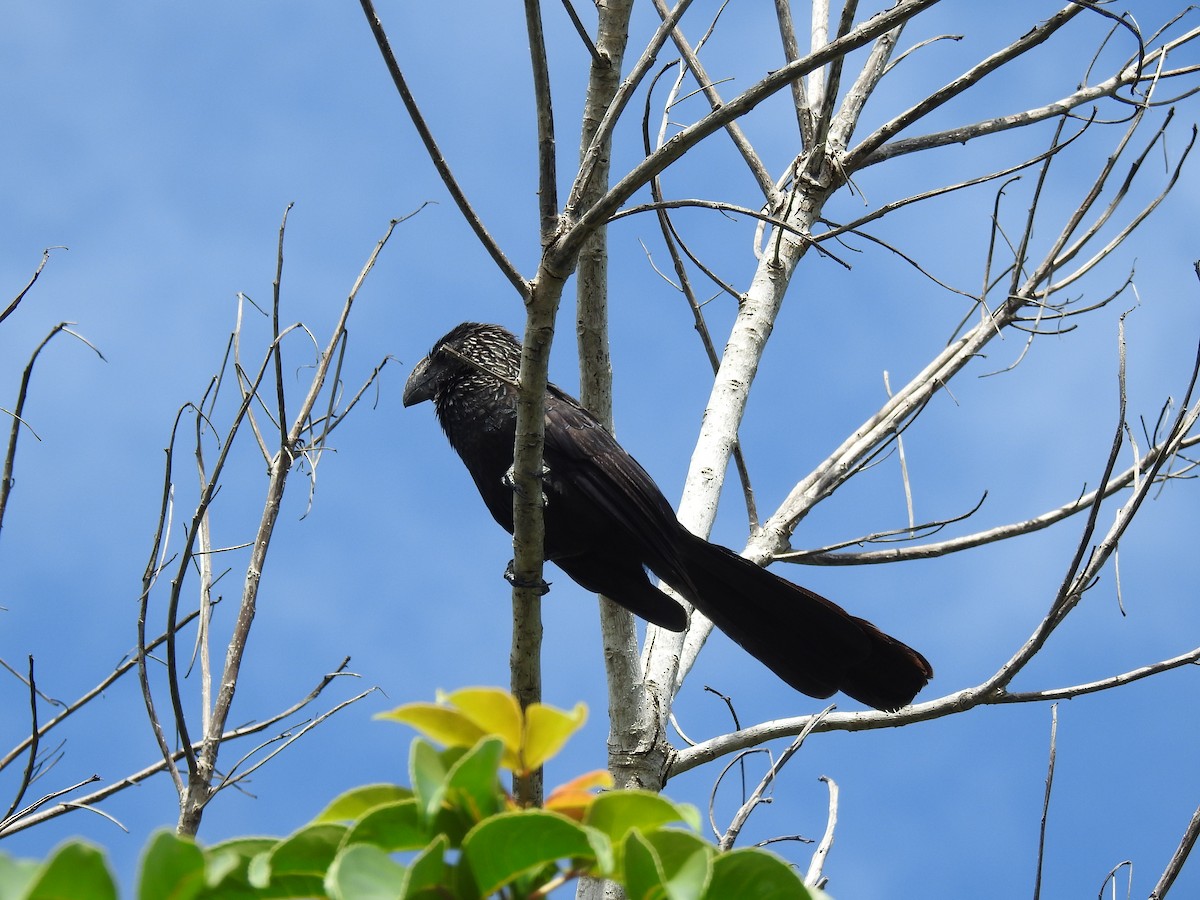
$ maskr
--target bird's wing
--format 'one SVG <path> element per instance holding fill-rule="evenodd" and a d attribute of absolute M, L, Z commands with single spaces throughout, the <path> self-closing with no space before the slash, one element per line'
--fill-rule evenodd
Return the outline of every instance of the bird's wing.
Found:
<path fill-rule="evenodd" d="M 648 473 L 641 466 L 594 417 L 568 395 L 551 384 L 546 404 L 545 455 L 551 484 L 563 483 L 567 490 L 575 491 L 615 528 L 625 531 L 645 552 L 644 563 L 657 570 L 662 567 L 678 571 L 677 531 L 682 528 L 671 506 Z"/>

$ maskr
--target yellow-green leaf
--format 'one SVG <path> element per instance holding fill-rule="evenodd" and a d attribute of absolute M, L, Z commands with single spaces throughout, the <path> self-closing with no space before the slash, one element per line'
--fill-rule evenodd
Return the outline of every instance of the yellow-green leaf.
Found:
<path fill-rule="evenodd" d="M 587 717 L 586 705 L 580 703 L 570 712 L 541 704 L 530 704 L 525 713 L 525 731 L 522 758 L 526 770 L 531 771 L 539 767 L 548 759 L 556 755 L 572 734 L 584 725 Z"/>
<path fill-rule="evenodd" d="M 447 746 L 469 747 L 474 745 L 487 733 L 460 711 L 436 704 L 424 703 L 410 703 L 387 712 L 378 714 L 378 718 L 402 722 L 415 728 L 427 737 Z"/>
<path fill-rule="evenodd" d="M 519 703 L 513 695 L 499 688 L 485 687 L 473 687 L 458 690 L 446 695 L 439 694 L 439 701 L 445 700 L 460 710 L 467 718 L 486 733 L 496 735 L 502 739 L 506 747 L 514 752 L 518 751 L 522 735 L 522 718 Z"/>

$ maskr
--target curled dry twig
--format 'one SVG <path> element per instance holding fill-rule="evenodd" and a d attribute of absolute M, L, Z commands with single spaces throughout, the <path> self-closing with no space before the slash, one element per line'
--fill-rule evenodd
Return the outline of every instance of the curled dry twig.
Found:
<path fill-rule="evenodd" d="M 801 747 L 806 739 L 819 725 L 822 720 L 837 707 L 830 705 L 819 713 L 814 715 L 789 746 L 772 765 L 763 777 L 751 795 L 738 810 L 719 842 L 719 848 L 723 850 L 731 849 L 750 814 L 763 800 L 764 795 L 783 767 Z"/>

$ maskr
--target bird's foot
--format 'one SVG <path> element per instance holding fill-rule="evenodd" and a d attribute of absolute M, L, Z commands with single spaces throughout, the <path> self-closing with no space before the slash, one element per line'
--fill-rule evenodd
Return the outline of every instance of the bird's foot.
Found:
<path fill-rule="evenodd" d="M 515 465 L 509 467 L 502 478 L 502 483 L 511 490 L 517 493 L 522 493 L 516 482 L 515 475 Z M 539 478 L 544 482 L 550 471 L 547 465 L 543 462 Z M 548 505 L 548 499 L 543 489 L 540 493 L 541 504 L 544 507 Z"/>
<path fill-rule="evenodd" d="M 540 578 L 534 581 L 529 581 L 518 578 L 515 569 L 514 561 L 510 559 L 504 573 L 504 579 L 515 587 L 524 588 L 532 588 L 540 595 L 548 594 L 551 584 Z"/>

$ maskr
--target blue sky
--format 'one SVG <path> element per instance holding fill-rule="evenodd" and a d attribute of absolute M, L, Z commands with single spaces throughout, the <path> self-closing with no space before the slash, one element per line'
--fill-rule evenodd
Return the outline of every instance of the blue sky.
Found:
<path fill-rule="evenodd" d="M 21 670 L 32 653 L 41 690 L 71 700 L 102 678 L 134 644 L 136 602 L 160 500 L 164 446 L 177 408 L 201 396 L 233 327 L 238 292 L 269 302 L 280 216 L 291 201 L 282 296 L 285 321 L 303 321 L 323 341 L 356 274 L 390 219 L 434 202 L 398 228 L 353 313 L 346 381 L 354 385 L 389 355 L 378 393 L 337 431 L 308 514 L 304 479 L 293 479 L 273 544 L 232 722 L 262 718 L 299 698 L 348 654 L 359 682 L 332 687 L 320 708 L 373 684 L 383 689 L 316 730 L 255 775 L 249 794 L 222 794 L 206 814 L 201 839 L 294 830 L 342 788 L 404 777 L 409 732 L 370 716 L 441 688 L 507 683 L 509 539 L 489 518 L 426 407 L 401 409 L 402 378 L 435 338 L 464 318 L 521 326 L 521 304 L 465 228 L 408 124 L 356 4 L 212 3 L 199 6 L 7 2 L 0 10 L 0 199 L 0 296 L 14 296 L 48 247 L 61 245 L 20 310 L 0 326 L 0 406 L 10 408 L 27 354 L 54 324 L 70 320 L 105 356 L 61 335 L 39 359 L 22 438 L 0 546 L 0 657 Z M 1182 394 L 1200 333 L 1193 230 L 1199 183 L 1192 164 L 1158 214 L 1078 291 L 1097 301 L 1135 268 L 1137 288 L 1060 336 L 1041 337 L 1011 374 L 980 379 L 1021 356 L 1020 335 L 996 343 L 906 433 L 917 520 L 951 517 L 989 499 L 955 534 L 1022 519 L 1063 503 L 1097 481 L 1115 428 L 1117 317 L 1127 309 L 1130 419 L 1154 420 L 1165 398 Z M 894 731 L 818 736 L 793 760 L 743 840 L 824 830 L 826 774 L 842 786 L 837 841 L 826 868 L 835 897 L 1008 896 L 1031 888 L 1051 715 L 1047 706 L 990 708 Z M 852 269 L 809 255 L 796 277 L 768 350 L 741 434 L 764 514 L 884 400 L 883 371 L 895 386 L 909 379 L 950 336 L 966 307 L 892 254 L 863 241 L 837 251 Z M 1047 832 L 1046 896 L 1088 895 L 1121 860 L 1133 860 L 1134 894 L 1148 893 L 1200 799 L 1194 669 L 1060 705 L 1057 770 Z M 536 178 L 526 43 L 518 8 L 388 3 L 379 8 L 397 53 L 457 175 L 509 256 L 528 274 L 536 262 Z M 779 569 L 921 648 L 937 671 L 925 699 L 978 683 L 1009 657 L 1042 618 L 1083 525 L 1072 521 L 1036 535 L 939 560 L 875 567 Z M 1110 568 L 1015 690 L 1086 682 L 1188 651 L 1198 644 L 1195 486 L 1183 481 L 1155 496 L 1121 545 L 1122 616 Z M 668 264 L 651 218 L 634 216 L 610 229 L 617 433 L 675 500 L 708 392 L 707 366 L 682 300 L 651 268 Z M 588 702 L 592 721 L 547 777 L 552 783 L 604 764 L 603 674 L 593 599 L 557 576 L 546 606 L 546 698 L 559 705 Z M 906 32 L 903 46 L 942 32 L 966 33 L 907 60 L 868 107 L 863 127 L 882 121 L 1051 13 L 1052 4 L 1023 4 L 1023 16 L 947 2 Z M 115 779 L 157 758 L 136 682 L 124 680 L 64 728 L 63 758 L 35 789 L 51 790 L 95 774 Z M 707 683 L 734 697 L 742 723 L 820 710 L 719 636 L 710 641 L 677 706 L 681 724 L 693 739 L 729 730 L 725 706 L 701 689 Z M 957 288 L 978 289 L 994 192 L 990 187 L 898 215 L 875 230 Z M 5 840 L 0 850 L 36 856 L 76 833 L 106 845 L 127 887 L 146 834 L 176 821 L 173 788 L 163 776 L 105 805 L 130 831 L 83 811 Z M 876 166 L 826 212 L 841 220 L 923 188 L 1000 166 L 1046 143 L 1045 131 Z M 1089 24 L 1062 37 L 981 95 L 940 112 L 937 127 L 1044 103 L 1073 89 L 1103 29 Z M 846 486 L 799 525 L 794 545 L 807 548 L 905 524 L 904 494 L 894 456 Z M 727 98 L 781 61 L 764 13 L 729 10 L 705 57 Z M 560 7 L 546 3 L 563 173 L 575 158 L 583 56 Z M 755 187 L 720 137 L 665 179 L 668 193 L 757 205 Z M 678 220 L 707 259 L 740 288 L 753 272 L 752 224 L 688 210 Z M 238 544 L 253 532 L 265 487 L 262 466 L 246 443 L 213 511 L 218 543 Z M 1116 129 L 1073 152 L 1055 172 L 1038 238 L 1048 240 L 1117 139 Z M 776 173 L 795 151 L 794 121 L 782 96 L 756 109 L 749 134 Z M 26 728 L 24 688 L 1 676 L 5 751 Z M 726 492 L 714 537 L 739 548 L 747 534 L 740 496 Z M 717 766 L 672 781 L 669 795 L 705 807 Z M 568 305 L 551 376 L 573 392 L 576 380 Z M 618 169 L 640 157 L 640 95 L 613 152 Z M 1182 102 L 1166 148 L 1173 161 L 1198 113 L 1195 100 Z M 289 343 L 288 389 L 298 392 L 311 352 L 301 339 Z M 1028 176 L 1006 193 L 1007 228 L 1016 229 L 1030 198 Z M 734 312 L 722 297 L 708 306 L 718 345 Z M 176 539 L 196 479 L 183 469 L 177 492 Z M 230 553 L 226 590 L 235 593 L 246 558 Z M 1145 167 L 1146 192 L 1164 181 L 1160 152 Z M 1195 862 L 1175 887 L 1181 897 L 1200 888 Z M 737 807 L 732 782 L 718 796 L 719 821 Z M 806 867 L 806 847 L 782 843 L 779 851 Z M 672 115 L 687 122 L 702 112 L 695 98 Z M 712 12 L 698 3 L 689 34 Z M 269 323 L 248 315 L 260 344 Z M 0 774 L 5 804 L 15 775 Z M 649 32 L 643 9 L 634 42 Z"/>

